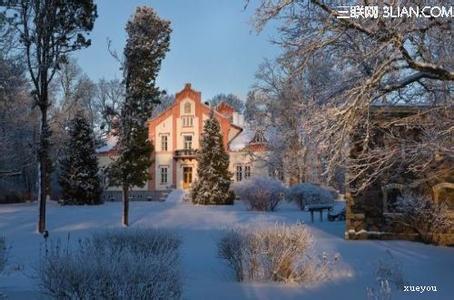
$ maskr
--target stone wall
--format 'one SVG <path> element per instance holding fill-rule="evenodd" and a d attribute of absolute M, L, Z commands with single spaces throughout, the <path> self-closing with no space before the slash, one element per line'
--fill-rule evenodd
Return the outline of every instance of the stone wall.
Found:
<path fill-rule="evenodd" d="M 422 193 L 430 197 L 436 202 L 447 201 L 448 207 L 453 211 L 452 215 L 454 220 L 454 172 L 450 166 L 450 161 L 444 164 L 438 164 L 437 167 L 447 171 L 443 177 L 425 179 L 423 174 L 413 174 L 408 170 L 389 170 L 383 177 L 375 179 L 366 189 L 359 192 L 353 193 L 355 189 L 355 182 L 350 183 L 347 187 L 346 200 L 347 200 L 346 217 L 346 225 L 345 238 L 354 240 L 361 239 L 377 239 L 432 240 L 434 243 L 442 245 L 454 245 L 454 227 L 451 234 L 438 234 L 423 238 L 418 233 L 407 227 L 400 225 L 393 221 L 393 214 L 396 214 L 388 207 L 399 193 L 408 192 Z M 395 116 L 388 111 L 385 118 L 399 118 L 403 112 L 400 109 Z M 351 157 L 355 157 L 362 149 L 351 148 Z M 375 144 L 390 144 L 386 139 L 379 141 L 374 141 Z M 418 132 L 413 130 L 410 138 L 417 138 Z M 378 114 L 374 117 L 379 118 L 383 116 Z M 387 135 L 381 134 L 375 135 L 382 137 Z M 355 145 L 354 140 L 354 136 L 352 145 Z M 408 112 L 404 112 L 408 116 Z"/>

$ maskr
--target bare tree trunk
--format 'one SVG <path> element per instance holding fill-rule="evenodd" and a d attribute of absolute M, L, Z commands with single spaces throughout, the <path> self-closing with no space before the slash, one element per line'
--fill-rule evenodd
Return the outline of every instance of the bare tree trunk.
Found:
<path fill-rule="evenodd" d="M 38 156 L 39 169 L 38 172 L 38 185 L 39 209 L 38 232 L 43 233 L 46 229 L 46 204 L 47 188 L 47 184 L 48 162 L 49 164 L 48 155 L 48 141 L 49 131 L 47 120 L 47 107 L 41 107 L 41 123 L 40 142 Z"/>
<path fill-rule="evenodd" d="M 124 226 L 128 226 L 129 224 L 129 196 L 128 191 L 129 193 L 129 187 L 127 186 L 123 186 L 122 194 L 123 206 L 123 210 L 122 223 Z"/>

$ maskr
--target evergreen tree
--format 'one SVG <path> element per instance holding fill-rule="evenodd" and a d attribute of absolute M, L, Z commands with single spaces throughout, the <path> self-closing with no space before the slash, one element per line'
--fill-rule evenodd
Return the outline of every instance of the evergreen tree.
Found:
<path fill-rule="evenodd" d="M 198 165 L 197 169 L 198 179 L 194 184 L 191 195 L 193 203 L 198 204 L 233 204 L 234 197 L 233 192 L 229 191 L 231 180 L 231 174 L 228 170 L 229 162 L 229 156 L 224 148 L 223 139 L 220 129 L 220 125 L 214 114 L 211 110 L 209 119 L 205 123 L 200 143 L 202 143 L 197 155 Z"/>
<path fill-rule="evenodd" d="M 70 123 L 69 134 L 70 138 L 64 148 L 65 153 L 60 161 L 61 173 L 59 178 L 59 182 L 62 188 L 62 196 L 64 204 L 101 204 L 101 184 L 98 172 L 98 165 L 95 150 L 95 143 L 93 131 L 88 121 L 79 111 Z"/>
<path fill-rule="evenodd" d="M 118 128 L 114 128 L 119 136 L 117 149 L 119 156 L 109 169 L 111 182 L 122 187 L 123 199 L 123 225 L 128 226 L 129 202 L 129 190 L 134 186 L 143 186 L 149 178 L 149 169 L 151 162 L 152 145 L 148 140 L 148 130 L 146 126 L 147 119 L 151 117 L 154 106 L 159 103 L 162 93 L 156 85 L 156 78 L 160 69 L 161 63 L 169 49 L 171 28 L 169 21 L 160 18 L 153 9 L 145 6 L 138 7 L 135 14 L 126 27 L 128 37 L 124 52 L 125 60 L 123 68 L 126 93 L 125 101 L 121 106 L 120 118 Z"/>

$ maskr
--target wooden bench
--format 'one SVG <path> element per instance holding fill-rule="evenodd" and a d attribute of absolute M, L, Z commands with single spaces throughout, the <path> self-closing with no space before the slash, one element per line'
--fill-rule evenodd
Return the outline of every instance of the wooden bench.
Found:
<path fill-rule="evenodd" d="M 323 222 L 323 210 L 329 211 L 333 206 L 331 205 L 307 205 L 306 208 L 311 214 L 311 221 L 313 224 L 314 220 L 314 211 L 319 211 L 320 221 Z"/>

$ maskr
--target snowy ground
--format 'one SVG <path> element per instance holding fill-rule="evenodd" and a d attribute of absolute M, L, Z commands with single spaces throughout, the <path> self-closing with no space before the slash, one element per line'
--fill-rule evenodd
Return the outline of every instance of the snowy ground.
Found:
<path fill-rule="evenodd" d="M 195 206 L 181 202 L 181 193 L 177 191 L 170 194 L 167 202 L 131 202 L 130 213 L 131 227 L 162 227 L 176 230 L 183 239 L 182 249 L 182 262 L 184 281 L 184 299 L 366 299 L 366 287 L 375 285 L 374 272 L 378 259 L 386 257 L 388 251 L 401 263 L 405 280 L 411 285 L 436 285 L 438 292 L 408 293 L 396 292 L 392 299 L 454 299 L 454 248 L 439 247 L 404 241 L 347 241 L 343 239 L 344 223 L 338 222 L 326 222 L 320 223 L 316 214 L 315 223 L 311 225 L 309 214 L 288 205 L 273 213 L 248 212 L 241 203 L 231 206 Z M 236 283 L 230 272 L 216 254 L 216 243 L 222 230 L 239 224 L 250 226 L 280 222 L 292 224 L 299 221 L 307 222 L 316 240 L 318 249 L 332 253 L 340 253 L 344 270 L 348 270 L 347 274 L 333 281 L 311 286 L 288 286 L 272 283 Z M 8 273 L 0 276 L 0 290 L 11 299 L 47 299 L 38 293 L 36 282 L 33 277 L 33 267 L 37 261 L 43 241 L 42 237 L 34 232 L 37 215 L 37 204 L 25 204 L 0 205 L 0 235 L 4 235 L 11 247 Z M 121 219 L 121 203 L 107 203 L 101 206 L 89 207 L 60 206 L 50 202 L 47 215 L 50 237 L 66 239 L 68 234 L 75 240 L 94 231 L 109 228 L 118 227 Z"/>

